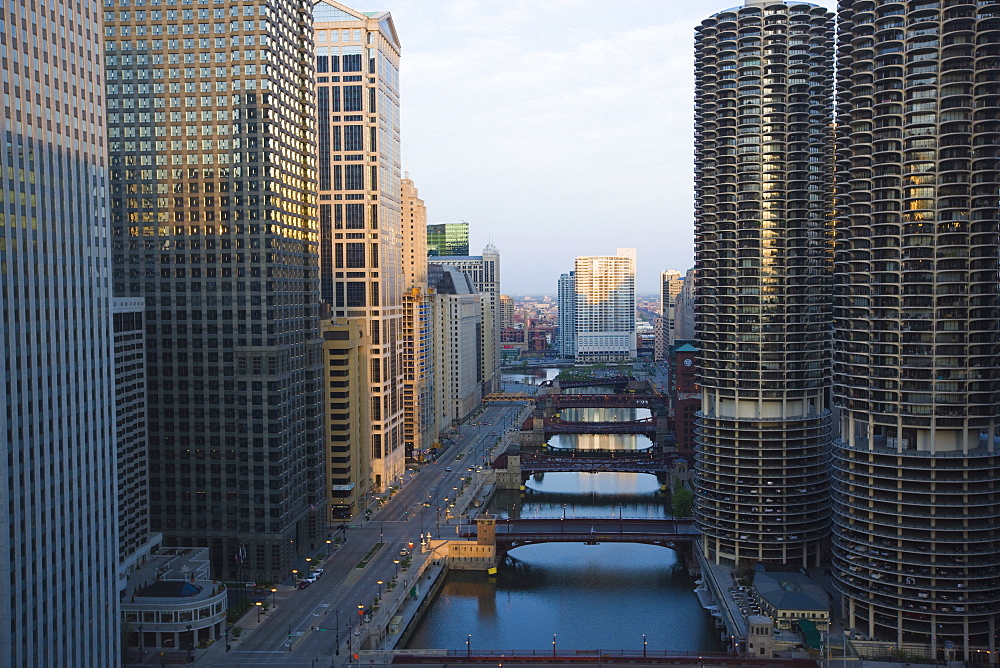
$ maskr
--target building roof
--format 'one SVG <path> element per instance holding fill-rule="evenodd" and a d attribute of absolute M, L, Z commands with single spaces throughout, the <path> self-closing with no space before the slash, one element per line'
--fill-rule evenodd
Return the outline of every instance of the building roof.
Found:
<path fill-rule="evenodd" d="M 759 596 L 779 612 L 788 610 L 829 612 L 830 605 L 829 596 L 818 583 L 805 574 L 784 572 L 770 573 L 763 570 L 758 566 L 754 579 L 754 584 Z"/>
<path fill-rule="evenodd" d="M 691 344 L 686 343 L 681 345 L 674 349 L 674 352 L 696 352 L 699 350 Z"/>

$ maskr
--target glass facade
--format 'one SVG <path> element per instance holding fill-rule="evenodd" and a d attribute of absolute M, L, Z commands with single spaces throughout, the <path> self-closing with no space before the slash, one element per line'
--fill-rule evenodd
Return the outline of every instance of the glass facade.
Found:
<path fill-rule="evenodd" d="M 315 511 L 325 506 L 319 310 L 318 239 L 315 198 L 315 102 L 312 61 L 311 3 L 296 1 L 185 5 L 156 0 L 109 0 L 104 9 L 104 26 L 114 294 L 145 298 L 151 525 L 164 534 L 164 544 L 210 546 L 214 576 L 245 580 L 280 581 L 287 577 L 297 558 L 317 544 L 325 516 Z"/>
<path fill-rule="evenodd" d="M 427 251 L 429 256 L 469 256 L 469 227 L 467 222 L 463 222 L 432 224 L 427 226 Z"/>
<path fill-rule="evenodd" d="M 935 659 L 949 646 L 968 662 L 985 650 L 995 652 L 1000 593 L 995 576 L 1000 568 L 1000 510 L 997 383 L 1000 334 L 1000 297 L 997 290 L 1000 195 L 1000 1 L 884 2 L 858 0 L 840 2 L 836 272 L 839 286 L 834 309 L 834 397 L 841 409 L 840 437 L 834 450 L 834 567 L 849 624 L 880 640 L 928 645 Z"/>
<path fill-rule="evenodd" d="M 322 296 L 335 318 L 363 319 L 369 339 L 365 352 L 369 363 L 370 453 L 373 486 L 381 491 L 403 474 L 405 465 L 404 430 L 404 300 L 406 277 L 404 272 L 399 107 L 399 68 L 400 46 L 390 14 L 376 12 L 371 15 L 318 2 L 314 8 L 316 41 L 315 54 L 318 112 Z"/>
<path fill-rule="evenodd" d="M 0 431 L 4 456 L 0 457 L 0 501 L 4 514 L 0 562 L 0 666 L 115 666 L 121 658 L 117 584 L 118 544 L 114 392 L 109 243 L 106 202 L 107 175 L 99 18 L 96 3 L 47 3 L 17 0 L 0 5 L 0 35 L 4 88 L 5 148 L 0 181 L 0 337 L 4 353 L 4 382 L 0 390 Z"/>
<path fill-rule="evenodd" d="M 821 541 L 829 533 L 829 454 L 831 428 L 828 404 L 830 305 L 830 230 L 834 16 L 825 9 L 803 3 L 754 1 L 707 18 L 696 31 L 696 332 L 703 409 L 697 414 L 695 512 L 707 557 L 731 564 L 747 559 L 818 564 Z"/>

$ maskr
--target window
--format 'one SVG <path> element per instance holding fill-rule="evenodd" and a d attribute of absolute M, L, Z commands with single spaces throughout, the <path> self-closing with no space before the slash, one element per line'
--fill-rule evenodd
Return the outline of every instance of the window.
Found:
<path fill-rule="evenodd" d="M 345 190 L 364 190 L 363 169 L 363 165 L 344 165 L 345 181 Z"/>

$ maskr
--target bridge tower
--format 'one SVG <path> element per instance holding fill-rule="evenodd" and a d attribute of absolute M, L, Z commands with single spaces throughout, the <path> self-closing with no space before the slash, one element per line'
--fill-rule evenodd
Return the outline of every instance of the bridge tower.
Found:
<path fill-rule="evenodd" d="M 488 514 L 480 515 L 476 518 L 477 530 L 477 544 L 488 546 L 496 546 L 496 520 L 495 516 Z"/>

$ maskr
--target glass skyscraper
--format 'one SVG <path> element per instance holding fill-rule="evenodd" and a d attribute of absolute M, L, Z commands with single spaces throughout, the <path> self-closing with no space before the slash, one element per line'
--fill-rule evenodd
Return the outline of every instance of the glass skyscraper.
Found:
<path fill-rule="evenodd" d="M 106 170 L 102 56 L 99 50 L 100 17 L 96 3 L 46 3 L 16 0 L 0 5 L 6 146 L 0 180 L 0 338 L 5 354 L 0 433 L 2 440 L 0 503 L 5 511 L 0 567 L 0 666 L 115 666 L 121 658 L 117 584 L 118 542 L 110 268 L 109 229 L 105 198 Z"/>
<path fill-rule="evenodd" d="M 363 319 L 367 334 L 368 381 L 372 474 L 371 484 L 380 492 L 403 474 L 405 466 L 404 427 L 404 299 L 407 277 L 404 271 L 399 106 L 399 70 L 400 44 L 389 12 L 361 12 L 327 0 L 314 4 L 319 164 L 319 206 L 321 237 L 322 296 L 335 318 Z"/>
<path fill-rule="evenodd" d="M 829 456 L 831 425 L 828 401 L 830 306 L 829 220 L 831 171 L 834 16 L 825 9 L 805 3 L 747 0 L 745 5 L 714 14 L 696 29 L 696 240 L 697 300 L 696 333 L 700 357 L 701 410 L 697 415 L 695 513 L 707 558 L 734 565 L 742 560 L 819 564 L 821 542 L 829 532 Z"/>
<path fill-rule="evenodd" d="M 310 2 L 305 1 L 181 4 L 167 0 L 119 0 L 104 10 L 113 290 L 116 296 L 144 297 L 148 374 L 148 425 L 151 529 L 164 533 L 164 545 L 210 546 L 215 577 L 278 582 L 287 578 L 298 557 L 317 545 L 325 520 L 321 355 L 319 329 L 318 234 L 315 213 L 315 103 Z"/>
<path fill-rule="evenodd" d="M 469 256 L 469 227 L 467 222 L 461 221 L 452 223 L 431 224 L 427 226 L 427 248 L 429 256 Z"/>
<path fill-rule="evenodd" d="M 1000 331 L 1000 229 L 1000 2 L 953 2 L 842 0 L 840 9 L 836 251 L 837 294 L 834 312 L 834 395 L 840 409 L 840 437 L 834 447 L 834 519 L 833 556 L 837 587 L 844 595 L 845 623 L 878 640 L 929 646 L 935 659 L 952 650 L 967 662 L 995 652 L 1000 608 L 1000 447 L 1000 407 L 997 390 Z"/>

